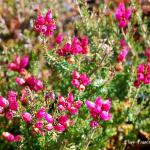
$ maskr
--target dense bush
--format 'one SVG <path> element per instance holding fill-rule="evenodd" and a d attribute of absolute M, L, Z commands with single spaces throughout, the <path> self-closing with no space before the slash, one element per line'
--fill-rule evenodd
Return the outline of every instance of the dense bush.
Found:
<path fill-rule="evenodd" d="M 132 148 L 140 141 L 148 142 L 150 139 L 150 122 L 149 117 L 150 111 L 149 107 L 150 87 L 150 31 L 149 10 L 145 9 L 145 3 L 141 1 L 113 1 L 109 0 L 101 1 L 67 1 L 44 1 L 40 3 L 27 1 L 4 1 L 0 9 L 1 26 L 0 29 L 0 87 L 0 142 L 1 144 L 0 149 L 89 149 L 93 150 L 104 149 L 119 149 Z M 134 143 L 130 146 L 130 140 Z"/>

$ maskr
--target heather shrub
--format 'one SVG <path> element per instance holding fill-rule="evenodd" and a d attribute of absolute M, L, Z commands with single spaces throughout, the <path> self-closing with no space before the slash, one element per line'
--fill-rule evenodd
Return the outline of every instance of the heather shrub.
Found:
<path fill-rule="evenodd" d="M 109 0 L 101 1 L 85 1 L 77 0 L 75 1 L 54 1 L 32 2 L 28 1 L 20 2 L 11 2 L 5 1 L 0 9 L 1 26 L 0 29 L 0 87 L 0 141 L 1 145 L 0 149 L 90 149 L 124 149 L 148 146 L 150 138 L 149 102 L 150 92 L 150 31 L 149 10 L 145 9 L 146 4 L 142 1 L 113 1 Z"/>

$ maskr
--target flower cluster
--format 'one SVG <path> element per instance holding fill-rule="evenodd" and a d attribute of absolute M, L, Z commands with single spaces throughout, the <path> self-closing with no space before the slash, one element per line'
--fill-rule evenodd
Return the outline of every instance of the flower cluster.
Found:
<path fill-rule="evenodd" d="M 74 121 L 70 120 L 69 116 L 67 115 L 63 115 L 57 118 L 57 123 L 54 127 L 54 129 L 58 132 L 62 132 L 66 130 L 66 129 L 72 125 L 73 125 Z"/>
<path fill-rule="evenodd" d="M 119 22 L 119 27 L 121 28 L 125 28 L 127 26 L 128 22 L 129 18 L 130 20 L 131 14 L 132 12 L 130 8 L 126 9 L 124 3 L 120 3 L 117 9 L 116 8 L 115 16 L 116 18 Z"/>
<path fill-rule="evenodd" d="M 33 116 L 29 113 L 28 112 L 24 112 L 22 115 L 22 120 L 28 124 L 31 124 L 32 126 L 32 132 L 33 134 L 38 133 L 42 135 L 45 135 L 45 131 L 51 131 L 53 129 L 53 125 L 52 124 L 54 120 L 52 116 L 46 112 L 45 108 L 42 108 L 38 110 L 34 117 L 36 118 L 33 121 Z"/>
<path fill-rule="evenodd" d="M 26 85 L 30 87 L 30 89 L 36 91 L 36 92 L 42 90 L 43 89 L 43 85 L 42 81 L 38 79 L 32 75 L 30 75 L 30 76 L 24 79 L 22 78 L 17 77 L 16 80 L 17 84 L 22 85 Z"/>
<path fill-rule="evenodd" d="M 75 55 L 80 54 L 87 54 L 89 51 L 88 45 L 89 41 L 88 43 L 88 39 L 85 35 L 85 37 L 82 37 L 80 41 L 77 37 L 73 37 L 72 41 L 70 44 L 69 42 L 65 43 L 63 47 L 56 52 L 61 56 Z"/>
<path fill-rule="evenodd" d="M 8 64 L 8 68 L 11 70 L 16 71 L 20 73 L 22 73 L 27 66 L 28 66 L 29 62 L 29 56 L 26 55 L 21 58 L 20 56 L 16 56 L 14 62 Z"/>
<path fill-rule="evenodd" d="M 95 102 L 90 102 L 92 101 L 87 100 L 85 103 L 90 112 L 90 114 L 93 118 L 94 119 L 90 122 L 90 126 L 93 127 L 99 126 L 98 125 L 98 120 L 100 119 L 104 121 L 110 120 L 112 118 L 112 114 L 110 113 L 109 112 L 111 105 L 111 101 L 109 99 L 105 101 L 102 101 L 101 97 L 97 97 L 95 100 Z"/>
<path fill-rule="evenodd" d="M 55 20 L 52 18 L 52 14 L 51 10 L 48 10 L 48 11 L 45 16 L 42 16 L 41 13 L 39 14 L 36 21 L 35 20 L 35 24 L 34 27 L 36 31 L 45 35 L 45 36 L 49 36 L 53 34 L 53 33 L 56 28 Z"/>
<path fill-rule="evenodd" d="M 137 69 L 137 76 L 135 81 L 134 84 L 135 87 L 139 87 L 142 83 L 146 84 L 150 84 L 150 48 L 147 48 L 145 52 L 145 56 L 147 57 L 147 62 L 145 63 L 140 64 Z"/>
<path fill-rule="evenodd" d="M 72 77 L 73 77 L 71 82 L 73 86 L 74 86 L 80 91 L 84 91 L 85 90 L 85 86 L 89 85 L 91 81 L 90 80 L 85 73 L 81 74 L 79 74 L 75 69 L 72 73 Z"/>
<path fill-rule="evenodd" d="M 64 96 L 59 96 L 58 99 L 58 109 L 61 111 L 66 111 L 70 112 L 71 115 L 75 115 L 78 111 L 78 108 L 79 110 L 82 104 L 82 102 L 80 100 L 76 101 L 74 101 L 74 98 L 72 93 L 69 93 L 67 98 L 62 97 Z"/>
<path fill-rule="evenodd" d="M 144 63 L 146 64 L 140 64 L 138 67 L 137 72 L 137 76 L 135 81 L 134 84 L 135 87 L 139 87 L 141 84 L 142 83 L 146 84 L 150 84 L 150 64 L 148 63 Z"/>
<path fill-rule="evenodd" d="M 22 141 L 23 138 L 22 135 L 18 135 L 14 136 L 14 135 L 8 132 L 4 132 L 3 131 L 2 136 L 6 141 L 11 142 L 18 142 Z"/>
<path fill-rule="evenodd" d="M 32 126 L 32 134 L 36 134 L 37 133 L 44 136 L 46 131 L 50 131 L 54 130 L 58 132 L 62 132 L 66 130 L 69 126 L 73 125 L 74 122 L 71 120 L 70 120 L 68 115 L 62 115 L 55 118 L 57 119 L 54 119 L 51 115 L 47 113 L 44 107 L 40 108 L 42 109 L 39 109 L 35 115 L 35 119 L 33 121 L 33 118 L 31 114 L 27 112 L 24 112 L 22 115 L 22 117 L 23 121 L 27 123 L 27 124 L 31 124 Z"/>
<path fill-rule="evenodd" d="M 21 91 L 22 96 L 21 94 L 20 100 L 23 105 L 27 105 L 28 104 L 28 100 L 29 92 L 28 94 L 27 90 L 23 89 Z"/>
<path fill-rule="evenodd" d="M 14 116 L 15 113 L 18 109 L 17 94 L 17 93 L 13 91 L 9 91 L 7 97 L 7 99 L 6 99 L 1 96 L 0 97 L 0 114 L 4 114 L 6 118 L 6 119 L 11 120 Z"/>
<path fill-rule="evenodd" d="M 119 53 L 117 58 L 118 62 L 123 62 L 125 59 L 129 51 L 129 48 L 124 39 L 121 39 L 120 42 L 121 49 Z"/>
<path fill-rule="evenodd" d="M 25 80 L 24 78 L 16 77 L 16 82 L 20 85 L 26 85 L 30 87 L 30 89 L 36 91 L 36 92 L 43 89 L 43 85 L 42 81 L 36 78 L 32 75 L 31 75 L 24 69 L 28 66 L 29 62 L 29 57 L 27 56 L 23 56 L 22 58 L 18 56 L 17 55 L 14 61 L 14 62 L 8 64 L 8 68 L 14 71 L 16 71 L 22 75 L 25 75 Z"/>

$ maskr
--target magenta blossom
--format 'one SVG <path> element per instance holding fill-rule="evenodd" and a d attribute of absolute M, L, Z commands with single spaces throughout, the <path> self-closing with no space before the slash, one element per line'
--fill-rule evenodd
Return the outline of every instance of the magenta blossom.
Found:
<path fill-rule="evenodd" d="M 61 124 L 60 123 L 56 125 L 55 124 L 54 128 L 57 132 L 61 132 L 65 131 L 65 127 Z"/>
<path fill-rule="evenodd" d="M 75 69 L 72 73 L 72 75 L 73 77 L 71 82 L 73 86 L 74 86 L 80 91 L 84 91 L 85 90 L 85 86 L 89 85 L 91 82 L 87 75 L 85 73 L 83 74 L 79 74 Z"/>
<path fill-rule="evenodd" d="M 97 121 L 91 121 L 90 124 L 91 127 L 94 128 L 95 128 L 99 125 Z"/>
<path fill-rule="evenodd" d="M 64 116 L 60 116 L 58 119 L 58 123 L 55 127 L 54 125 L 54 129 L 58 132 L 62 132 L 66 130 L 66 129 L 72 125 L 73 125 L 74 122 L 70 120 L 68 116 L 66 115 L 62 115 Z"/>
<path fill-rule="evenodd" d="M 38 16 L 35 23 L 34 27 L 36 31 L 40 33 L 46 35 L 44 36 L 49 36 L 53 34 L 53 33 L 56 28 L 55 20 L 52 18 L 52 14 L 51 10 L 48 10 L 45 16 L 45 17 L 40 14 L 39 16 L 38 14 Z"/>
<path fill-rule="evenodd" d="M 8 132 L 3 132 L 2 135 L 3 138 L 9 142 L 14 142 L 15 140 L 15 139 L 14 135 Z"/>
<path fill-rule="evenodd" d="M 38 79 L 33 76 L 30 76 L 30 77 L 26 79 L 26 84 L 33 90 L 37 92 L 38 91 L 43 89 L 43 85 L 42 81 Z"/>
<path fill-rule="evenodd" d="M 15 137 L 15 141 L 18 142 L 22 141 L 23 140 L 23 136 L 21 135 L 16 135 Z"/>
<path fill-rule="evenodd" d="M 53 123 L 54 121 L 53 117 L 51 115 L 47 113 L 46 113 L 44 117 L 45 117 L 45 120 L 49 123 Z"/>
<path fill-rule="evenodd" d="M 32 121 L 32 115 L 30 113 L 26 112 L 22 114 L 22 118 L 24 122 L 25 121 L 27 123 L 31 123 Z"/>
<path fill-rule="evenodd" d="M 125 59 L 129 51 L 129 48 L 127 46 L 123 47 L 123 48 L 119 53 L 118 58 L 117 58 L 119 62 L 123 62 Z"/>
<path fill-rule="evenodd" d="M 40 119 L 45 117 L 46 113 L 45 108 L 40 108 L 42 109 L 39 109 L 37 113 L 35 115 L 36 118 Z"/>
<path fill-rule="evenodd" d="M 0 106 L 4 108 L 7 108 L 9 105 L 9 101 L 4 98 L 1 96 L 0 97 Z"/>
<path fill-rule="evenodd" d="M 25 85 L 29 86 L 30 89 L 35 91 L 36 92 L 37 92 L 43 89 L 43 84 L 41 80 L 39 79 L 38 79 L 32 75 L 30 76 L 25 79 L 17 77 L 16 79 L 16 83 L 21 86 Z"/>
<path fill-rule="evenodd" d="M 110 120 L 112 118 L 112 114 L 110 113 L 109 113 L 111 106 L 111 101 L 108 99 L 105 101 L 102 100 L 101 97 L 97 97 L 95 100 L 95 102 L 92 102 L 88 100 L 85 102 L 86 105 L 89 110 L 92 117 L 92 118 L 96 118 L 94 120 L 96 121 L 91 121 L 90 125 L 91 127 L 95 127 L 97 126 L 97 122 L 99 119 L 105 121 Z"/>
<path fill-rule="evenodd" d="M 71 115 L 75 115 L 78 111 L 80 108 L 82 104 L 82 102 L 80 100 L 76 101 L 74 101 L 74 98 L 72 93 L 69 93 L 67 98 L 62 97 L 64 96 L 59 96 L 58 99 L 58 109 L 61 111 L 69 111 Z"/>
<path fill-rule="evenodd" d="M 26 55 L 21 58 L 20 56 L 16 56 L 15 60 L 14 61 L 14 62 L 8 64 L 8 68 L 14 71 L 16 71 L 20 73 L 22 73 L 27 66 L 28 66 L 29 62 L 29 56 Z"/>
<path fill-rule="evenodd" d="M 45 127 L 47 131 L 50 131 L 54 128 L 53 125 L 50 123 L 45 126 Z"/>
<path fill-rule="evenodd" d="M 63 47 L 56 52 L 61 56 L 66 56 L 70 54 L 72 55 L 83 54 L 87 54 L 89 52 L 88 43 L 89 43 L 88 41 L 88 37 L 82 37 L 80 41 L 77 37 L 73 37 L 72 41 L 69 43 L 70 42 L 65 43 Z"/>
<path fill-rule="evenodd" d="M 12 119 L 14 115 L 15 114 L 11 111 L 7 111 L 5 114 L 6 119 L 8 120 L 12 120 Z"/>
<path fill-rule="evenodd" d="M 59 33 L 56 38 L 55 40 L 57 44 L 61 44 L 63 40 L 63 34 L 61 33 Z"/>
<path fill-rule="evenodd" d="M 7 97 L 7 98 L 9 102 L 9 109 L 16 111 L 18 110 L 18 106 L 17 97 L 17 93 L 14 91 L 9 91 Z"/>
<path fill-rule="evenodd" d="M 42 120 L 39 120 L 35 123 L 34 127 L 35 125 L 35 129 L 36 128 L 40 129 L 44 127 L 44 124 Z"/>
<path fill-rule="evenodd" d="M 149 61 L 148 63 L 142 64 L 139 65 L 137 69 L 137 74 L 136 79 L 134 83 L 134 86 L 138 88 L 142 83 L 146 84 L 150 84 L 150 66 Z"/>
<path fill-rule="evenodd" d="M 55 100 L 55 93 L 54 92 L 50 92 L 45 95 L 45 100 L 52 99 L 50 100 Z"/>
<path fill-rule="evenodd" d="M 124 3 L 120 3 L 117 9 L 116 8 L 115 16 L 116 18 L 119 22 L 119 27 L 121 28 L 125 28 L 126 27 L 131 16 L 132 11 L 131 10 L 130 8 L 126 9 Z"/>

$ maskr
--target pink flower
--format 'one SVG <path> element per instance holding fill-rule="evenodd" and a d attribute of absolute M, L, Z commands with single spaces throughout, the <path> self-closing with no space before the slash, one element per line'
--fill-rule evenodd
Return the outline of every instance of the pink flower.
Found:
<path fill-rule="evenodd" d="M 107 121 L 111 119 L 112 117 L 111 113 L 110 115 L 108 111 L 102 111 L 100 114 L 100 118 L 105 121 Z"/>
<path fill-rule="evenodd" d="M 59 96 L 58 99 L 58 109 L 61 111 L 65 111 L 66 110 L 70 112 L 72 116 L 73 115 L 74 115 L 79 111 L 77 110 L 81 107 L 82 103 L 81 101 L 74 101 L 74 98 L 72 93 L 69 93 L 67 98 L 62 97 L 64 96 Z"/>
<path fill-rule="evenodd" d="M 126 39 L 121 39 L 120 42 L 120 46 L 122 47 L 127 46 L 127 44 L 125 40 Z"/>
<path fill-rule="evenodd" d="M 97 105 L 101 107 L 102 107 L 103 103 L 102 99 L 100 98 L 102 97 L 97 97 L 95 100 L 95 105 Z"/>
<path fill-rule="evenodd" d="M 15 141 L 18 142 L 22 141 L 23 140 L 23 136 L 21 135 L 16 135 L 15 137 Z"/>
<path fill-rule="evenodd" d="M 137 88 L 141 85 L 141 81 L 137 80 L 134 81 L 134 86 Z"/>
<path fill-rule="evenodd" d="M 78 87 L 80 86 L 80 83 L 78 79 L 72 79 L 71 83 L 72 83 L 73 86 Z"/>
<path fill-rule="evenodd" d="M 45 109 L 46 108 L 40 108 L 42 109 L 38 110 L 39 111 L 35 114 L 36 118 L 40 119 L 45 117 L 46 114 Z"/>
<path fill-rule="evenodd" d="M 80 74 L 75 70 L 73 70 L 72 75 L 73 78 L 75 79 L 79 79 L 80 78 Z"/>
<path fill-rule="evenodd" d="M 14 91 L 9 91 L 7 97 L 7 98 L 9 102 L 9 108 L 12 110 L 17 111 L 18 109 L 17 95 L 18 94 Z"/>
<path fill-rule="evenodd" d="M 145 67 L 145 65 L 144 64 L 140 64 L 138 67 L 137 72 L 140 73 L 144 73 Z"/>
<path fill-rule="evenodd" d="M 16 101 L 10 101 L 9 104 L 9 108 L 12 110 L 17 111 L 18 109 L 18 102 Z"/>
<path fill-rule="evenodd" d="M 8 132 L 3 132 L 2 135 L 3 138 L 9 142 L 14 142 L 15 140 L 15 139 L 14 135 Z"/>
<path fill-rule="evenodd" d="M 71 107 L 67 110 L 73 115 L 75 115 L 78 111 L 79 110 L 75 107 Z"/>
<path fill-rule="evenodd" d="M 22 96 L 20 98 L 21 103 L 22 101 L 22 104 L 27 105 L 28 103 L 28 97 L 29 93 L 24 89 L 22 91 L 21 89 Z"/>
<path fill-rule="evenodd" d="M 65 109 L 66 108 L 62 105 L 59 105 L 58 108 L 60 111 L 64 111 Z"/>
<path fill-rule="evenodd" d="M 79 74 L 75 69 L 72 73 L 73 78 L 71 82 L 74 87 L 75 85 L 76 89 L 77 87 L 79 91 L 84 91 L 85 90 L 85 86 L 89 85 L 91 82 L 87 75 L 85 73 L 83 74 Z"/>
<path fill-rule="evenodd" d="M 74 102 L 74 98 L 72 93 L 69 93 L 68 96 L 67 100 L 69 103 L 73 103 Z"/>
<path fill-rule="evenodd" d="M 88 45 L 88 37 L 82 37 L 80 41 L 77 37 L 73 37 L 71 43 L 65 43 L 63 47 L 56 52 L 61 56 L 65 56 L 69 54 L 73 55 L 82 54 L 87 54 L 89 52 Z"/>
<path fill-rule="evenodd" d="M 14 115 L 12 111 L 7 111 L 5 114 L 6 119 L 8 120 L 12 120 L 12 119 Z"/>
<path fill-rule="evenodd" d="M 55 93 L 53 92 L 48 92 L 50 93 L 46 94 L 45 98 L 46 100 L 50 98 L 51 100 L 55 100 Z"/>
<path fill-rule="evenodd" d="M 144 74 L 142 73 L 138 73 L 137 76 L 137 80 L 142 81 L 144 80 Z"/>
<path fill-rule="evenodd" d="M 52 17 L 52 13 L 51 10 L 48 10 L 44 18 L 41 14 L 38 16 L 36 21 L 34 27 L 36 31 L 45 35 L 45 36 L 49 36 L 53 34 L 54 30 L 56 29 L 56 25 L 55 22 Z"/>
<path fill-rule="evenodd" d="M 51 131 L 53 129 L 53 125 L 50 123 L 45 126 L 47 127 L 45 127 L 47 131 Z"/>
<path fill-rule="evenodd" d="M 90 110 L 95 109 L 95 103 L 92 102 L 88 100 L 84 103 L 86 104 L 86 108 L 87 106 Z"/>
<path fill-rule="evenodd" d="M 95 128 L 99 125 L 97 121 L 91 121 L 90 124 L 91 127 L 94 128 Z"/>
<path fill-rule="evenodd" d="M 144 82 L 144 84 L 150 84 L 150 74 L 146 74 L 148 75 L 145 75 Z"/>
<path fill-rule="evenodd" d="M 124 3 L 120 3 L 117 9 L 116 8 L 115 16 L 116 18 L 119 22 L 119 27 L 121 28 L 125 28 L 127 26 L 128 22 L 129 18 L 130 20 L 131 14 L 132 12 L 130 8 L 126 9 Z"/>
<path fill-rule="evenodd" d="M 126 45 L 126 47 L 122 47 L 124 48 L 119 52 L 118 58 L 117 58 L 119 62 L 123 62 L 125 59 L 129 51 L 129 49 Z"/>
<path fill-rule="evenodd" d="M 26 112 L 22 114 L 22 118 L 24 122 L 25 121 L 27 123 L 31 123 L 32 121 L 32 115 L 30 113 Z"/>
<path fill-rule="evenodd" d="M 30 76 L 30 77 L 26 79 L 26 84 L 33 90 L 37 92 L 38 91 L 43 89 L 43 84 L 41 80 L 37 79 L 33 76 Z"/>
<path fill-rule="evenodd" d="M 53 123 L 54 121 L 53 117 L 51 115 L 47 113 L 46 113 L 44 117 L 45 117 L 45 120 L 49 123 Z"/>
<path fill-rule="evenodd" d="M 149 61 L 148 63 L 142 64 L 139 65 L 137 69 L 137 76 L 135 82 L 134 81 L 134 86 L 138 88 L 142 83 L 146 84 L 150 84 L 150 66 Z"/>
<path fill-rule="evenodd" d="M 82 101 L 78 100 L 79 101 L 75 101 L 73 105 L 74 105 L 75 108 L 79 109 L 82 105 Z"/>
<path fill-rule="evenodd" d="M 44 125 L 43 121 L 39 120 L 35 123 L 34 127 L 35 125 L 35 129 L 36 128 L 40 129 L 44 127 Z"/>
<path fill-rule="evenodd" d="M 86 86 L 90 84 L 90 80 L 87 76 L 86 74 L 81 74 L 80 76 L 80 80 L 84 86 Z"/>
<path fill-rule="evenodd" d="M 16 77 L 16 82 L 18 85 L 22 85 L 25 84 L 25 80 L 22 78 Z"/>
<path fill-rule="evenodd" d="M 62 132 L 66 129 L 65 128 L 62 124 L 58 123 L 58 124 L 54 126 L 54 129 L 58 132 Z"/>
<path fill-rule="evenodd" d="M 90 113 L 91 116 L 96 119 L 100 119 L 106 121 L 111 119 L 112 118 L 112 114 L 109 113 L 109 112 L 111 105 L 111 101 L 108 99 L 104 101 L 102 101 L 101 97 L 97 97 L 95 100 L 95 102 L 92 102 L 88 100 L 85 102 L 87 108 L 89 109 Z M 98 125 L 97 121 L 91 121 L 90 126 L 92 127 L 96 127 Z"/>
<path fill-rule="evenodd" d="M 102 110 L 107 111 L 109 111 L 111 106 L 111 101 L 109 99 L 105 101 L 102 103 Z"/>
<path fill-rule="evenodd" d="M 58 44 L 62 43 L 63 39 L 63 34 L 61 33 L 59 33 L 56 38 L 55 40 L 57 44 Z"/>
<path fill-rule="evenodd" d="M 29 56 L 26 55 L 22 57 L 22 58 L 18 56 L 17 55 L 14 61 L 14 62 L 8 64 L 8 68 L 14 71 L 16 71 L 20 73 L 28 66 L 29 62 Z"/>
<path fill-rule="evenodd" d="M 0 97 L 0 106 L 4 108 L 7 108 L 9 105 L 9 101 L 4 98 L 1 96 Z"/>
<path fill-rule="evenodd" d="M 66 115 L 62 116 L 61 115 L 58 119 L 58 122 L 63 125 L 65 126 L 67 122 L 69 119 L 70 118 Z"/>

